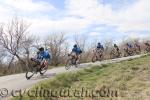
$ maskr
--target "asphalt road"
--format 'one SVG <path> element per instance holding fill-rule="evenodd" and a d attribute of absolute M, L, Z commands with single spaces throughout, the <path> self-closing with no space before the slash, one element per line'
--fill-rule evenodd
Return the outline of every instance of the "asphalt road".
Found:
<path fill-rule="evenodd" d="M 67 70 L 63 67 L 59 67 L 48 70 L 45 74 L 46 75 L 40 76 L 39 74 L 35 75 L 29 80 L 28 81 L 25 77 L 25 73 L 12 75 L 4 76 L 0 77 L 0 100 L 8 100 L 11 95 L 12 91 L 13 91 L 13 92 L 21 89 L 22 90 L 28 89 L 33 86 L 37 83 L 43 80 L 50 79 L 50 78 L 54 78 L 55 76 L 56 75 L 62 73 L 69 72 L 73 71 L 72 72 L 80 70 L 85 68 L 89 68 L 94 65 L 106 64 L 110 63 L 119 62 L 125 60 L 141 57 L 143 55 L 135 55 L 137 56 L 133 56 L 120 58 L 110 60 L 106 60 L 99 62 L 92 63 L 88 63 L 80 64 L 78 68 L 72 67 L 68 70 Z"/>

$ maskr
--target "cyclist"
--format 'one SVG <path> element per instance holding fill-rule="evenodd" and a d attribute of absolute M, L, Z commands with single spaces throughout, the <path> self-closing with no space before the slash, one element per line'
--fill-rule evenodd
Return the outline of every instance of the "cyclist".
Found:
<path fill-rule="evenodd" d="M 99 42 L 97 45 L 96 51 L 97 49 L 99 51 L 100 50 L 104 51 L 104 49 L 103 45 Z"/>
<path fill-rule="evenodd" d="M 150 50 L 150 42 L 148 41 L 144 43 L 146 47 L 146 49 L 145 49 L 148 53 Z"/>
<path fill-rule="evenodd" d="M 76 61 L 76 62 L 80 60 L 80 56 L 82 52 L 83 51 L 79 48 L 81 47 L 76 46 L 78 45 L 76 43 L 73 47 L 71 54 L 71 55 L 75 57 Z"/>
<path fill-rule="evenodd" d="M 116 43 L 115 45 L 114 43 L 114 49 L 118 52 L 119 52 L 119 48 Z"/>
<path fill-rule="evenodd" d="M 103 46 L 100 42 L 97 44 L 96 51 L 95 53 L 99 55 L 97 56 L 100 56 L 101 59 L 103 57 L 104 47 Z M 97 59 L 98 59 L 98 58 L 97 57 Z"/>
<path fill-rule="evenodd" d="M 147 47 L 150 47 L 150 43 L 148 41 L 144 43 Z"/>
<path fill-rule="evenodd" d="M 42 47 L 38 49 L 39 51 L 38 50 L 36 59 L 39 63 L 41 66 L 41 67 L 45 67 L 45 65 L 50 63 L 51 57 L 51 55 L 48 50 L 44 50 L 44 48 Z M 46 60 L 47 63 L 45 63 Z"/>
<path fill-rule="evenodd" d="M 134 45 L 135 49 L 139 51 L 140 53 L 141 51 L 141 47 L 138 41 L 135 41 Z"/>
<path fill-rule="evenodd" d="M 128 43 L 125 45 L 127 45 L 127 49 L 131 50 L 133 48 L 132 44 Z"/>
<path fill-rule="evenodd" d="M 127 46 L 126 51 L 129 55 L 133 55 L 134 51 L 134 48 L 132 44 L 131 43 L 127 43 L 126 46 Z"/>

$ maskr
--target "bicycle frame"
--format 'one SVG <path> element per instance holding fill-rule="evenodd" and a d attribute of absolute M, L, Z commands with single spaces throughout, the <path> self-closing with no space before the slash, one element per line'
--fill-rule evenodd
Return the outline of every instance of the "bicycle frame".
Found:
<path fill-rule="evenodd" d="M 75 65 L 76 68 L 77 66 L 76 61 L 76 57 L 74 55 L 68 54 L 68 58 L 69 57 L 67 61 L 65 67 L 67 71 L 70 67 Z"/>
<path fill-rule="evenodd" d="M 101 50 L 93 50 L 94 54 L 92 58 L 92 62 L 94 62 L 98 60 L 100 60 L 100 62 L 103 58 L 103 50 L 99 49 Z"/>

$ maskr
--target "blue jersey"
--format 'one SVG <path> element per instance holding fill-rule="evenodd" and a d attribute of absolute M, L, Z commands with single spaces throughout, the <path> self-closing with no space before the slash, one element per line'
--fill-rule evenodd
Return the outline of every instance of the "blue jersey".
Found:
<path fill-rule="evenodd" d="M 82 50 L 80 48 L 76 47 L 75 46 L 72 50 L 72 52 L 74 52 L 78 54 L 81 54 L 82 52 Z"/>
<path fill-rule="evenodd" d="M 40 60 L 47 59 L 51 59 L 50 53 L 47 51 L 42 51 L 44 52 L 40 52 L 37 57 L 37 59 L 42 59 Z"/>
<path fill-rule="evenodd" d="M 98 44 L 97 49 L 102 49 L 103 50 L 104 49 L 103 45 L 99 45 Z"/>

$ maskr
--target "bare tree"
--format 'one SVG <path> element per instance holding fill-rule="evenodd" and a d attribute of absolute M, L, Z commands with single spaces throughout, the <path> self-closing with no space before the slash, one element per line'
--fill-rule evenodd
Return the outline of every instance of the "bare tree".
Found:
<path fill-rule="evenodd" d="M 3 59 L 5 58 L 6 54 L 6 53 L 3 49 L 1 45 L 0 46 L 0 67 L 4 66 L 3 65 Z"/>
<path fill-rule="evenodd" d="M 74 36 L 74 40 L 75 44 L 77 44 L 81 49 L 83 53 L 84 51 L 84 54 L 80 56 L 82 56 L 80 60 L 80 62 L 87 62 L 88 59 L 90 55 L 91 49 L 89 44 L 91 43 L 88 43 L 87 39 L 88 41 L 87 37 L 88 39 L 88 37 L 84 35 L 75 34 Z"/>
<path fill-rule="evenodd" d="M 61 33 L 62 34 L 52 34 L 45 40 L 45 44 L 44 42 L 46 48 L 49 48 L 52 54 L 52 64 L 57 66 L 58 64 L 62 63 L 63 58 L 67 55 L 68 45 L 66 42 L 66 39 L 65 34 Z"/>
<path fill-rule="evenodd" d="M 27 68 L 27 64 L 26 62 L 23 58 L 23 51 L 25 51 L 29 58 L 29 51 L 30 45 L 32 41 L 27 36 L 29 25 L 24 22 L 24 20 L 21 20 L 16 17 L 17 18 L 12 19 L 12 20 L 7 26 L 1 25 L 0 28 L 0 43 L 4 49 L 8 53 L 13 56 L 12 57 L 12 58 L 10 62 L 11 64 L 16 57 L 18 60 L 19 61 L 24 65 L 26 65 Z"/>
<path fill-rule="evenodd" d="M 33 47 L 37 49 L 41 47 L 41 45 L 45 44 L 44 45 L 46 44 L 42 42 L 46 42 L 44 41 L 39 37 L 37 36 L 33 36 L 35 37 L 31 39 L 35 41 L 33 42 L 32 47 Z"/>
<path fill-rule="evenodd" d="M 87 41 L 86 42 L 87 38 L 88 37 L 81 35 L 75 34 L 74 36 L 74 40 L 77 45 L 84 51 L 85 51 L 86 47 L 87 43 L 86 45 Z"/>

